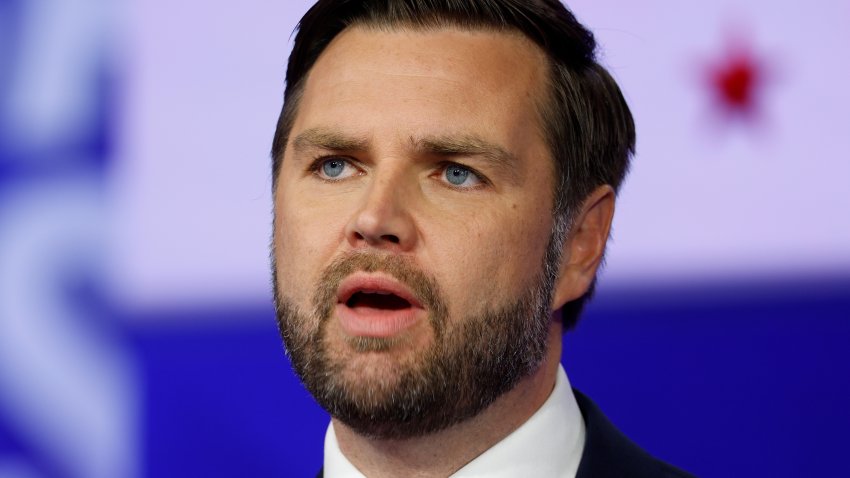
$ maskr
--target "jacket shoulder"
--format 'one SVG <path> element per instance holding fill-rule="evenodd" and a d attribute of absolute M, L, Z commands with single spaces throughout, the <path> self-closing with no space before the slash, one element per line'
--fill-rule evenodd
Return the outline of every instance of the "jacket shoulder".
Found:
<path fill-rule="evenodd" d="M 580 392 L 574 389 L 574 393 L 586 425 L 586 441 L 576 478 L 695 478 L 693 475 L 655 458 L 641 448 L 618 430 L 592 401 Z"/>

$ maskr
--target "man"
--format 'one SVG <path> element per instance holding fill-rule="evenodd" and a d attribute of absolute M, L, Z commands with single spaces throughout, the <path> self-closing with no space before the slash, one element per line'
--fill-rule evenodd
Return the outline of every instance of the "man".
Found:
<path fill-rule="evenodd" d="M 325 477 L 474 476 L 688 476 L 650 457 L 616 431 L 588 399 L 573 391 L 559 363 L 562 331 L 573 326 L 594 282 L 610 229 L 616 192 L 625 174 L 634 143 L 634 124 L 620 91 L 607 72 L 594 61 L 594 37 L 556 0 L 385 0 L 339 1 L 321 0 L 302 18 L 288 65 L 285 99 L 272 150 L 275 212 L 272 260 L 278 321 L 292 364 L 307 388 L 333 418 L 325 439 Z"/>

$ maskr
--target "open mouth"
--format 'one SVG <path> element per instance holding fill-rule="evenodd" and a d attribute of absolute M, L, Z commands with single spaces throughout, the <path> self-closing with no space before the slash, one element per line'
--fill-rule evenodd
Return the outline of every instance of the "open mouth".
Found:
<path fill-rule="evenodd" d="M 393 337 L 412 327 L 423 319 L 424 308 L 415 294 L 403 283 L 390 276 L 383 274 L 356 273 L 342 281 L 337 292 L 338 307 L 337 311 L 340 325 L 347 335 L 366 337 Z"/>
<path fill-rule="evenodd" d="M 391 277 L 380 275 L 372 275 L 356 274 L 346 279 L 340 284 L 337 297 L 338 303 L 354 310 L 397 311 L 408 309 L 422 309 L 423 307 L 415 295 L 407 286 Z"/>
<path fill-rule="evenodd" d="M 359 309 L 361 308 L 394 311 L 407 309 L 412 307 L 411 303 L 407 300 L 391 292 L 379 291 L 356 291 L 345 303 L 346 306 L 353 309 Z"/>

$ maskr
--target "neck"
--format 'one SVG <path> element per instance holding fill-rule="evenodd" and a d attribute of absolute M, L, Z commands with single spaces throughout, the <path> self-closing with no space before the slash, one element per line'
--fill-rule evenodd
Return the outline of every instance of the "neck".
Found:
<path fill-rule="evenodd" d="M 554 321 L 549 332 L 547 354 L 541 365 L 535 372 L 518 383 L 516 387 L 504 394 L 477 416 L 447 429 L 427 436 L 400 440 L 387 440 L 364 437 L 337 420 L 333 420 L 334 429 L 341 451 L 354 466 L 367 476 L 376 478 L 404 476 L 419 477 L 442 477 L 449 476 L 503 439 L 527 421 L 546 401 L 554 387 L 561 351 L 561 321 Z"/>

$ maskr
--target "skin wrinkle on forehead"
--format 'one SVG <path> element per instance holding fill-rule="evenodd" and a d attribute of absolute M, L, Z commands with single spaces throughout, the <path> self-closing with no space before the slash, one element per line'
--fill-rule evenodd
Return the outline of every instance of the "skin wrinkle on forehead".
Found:
<path fill-rule="evenodd" d="M 460 86 L 464 86 L 464 83 L 458 80 L 436 76 L 432 73 L 428 74 L 394 73 L 366 68 L 358 68 L 357 71 L 369 73 L 376 75 L 380 75 L 402 79 L 419 79 L 440 81 Z"/>
<path fill-rule="evenodd" d="M 434 84 L 449 85 L 460 91 L 468 87 L 470 82 L 447 77 L 454 71 L 448 71 L 437 69 L 426 69 L 421 73 L 399 73 L 359 66 L 342 72 L 337 72 L 338 76 L 332 84 L 323 86 L 326 98 L 330 98 L 333 103 L 343 103 L 349 101 L 359 101 L 365 95 L 374 93 L 365 93 L 362 88 L 371 84 L 378 75 L 394 79 L 394 84 L 417 82 L 417 90 L 433 88 Z M 425 101 L 448 104 L 456 108 L 462 108 L 471 114 L 475 114 L 474 104 L 466 105 L 460 104 L 456 101 L 448 100 L 441 96 L 435 96 L 427 99 L 414 95 L 404 99 L 419 101 Z M 525 97 L 531 97 L 538 88 L 531 86 L 538 81 L 538 76 L 531 74 L 523 80 L 530 86 L 525 89 Z M 499 86 L 503 84 L 502 78 L 507 75 L 517 75 L 514 71 L 502 71 L 500 75 L 490 75 L 496 80 L 491 82 L 491 86 Z M 364 85 L 363 79 L 364 75 L 371 80 Z M 411 93 L 396 93 L 400 98 Z M 505 108 L 513 108 L 517 106 L 506 103 Z M 378 95 L 386 94 L 386 91 L 379 91 Z M 334 57 L 327 61 L 339 61 Z M 477 80 L 483 81 L 482 77 Z"/>

